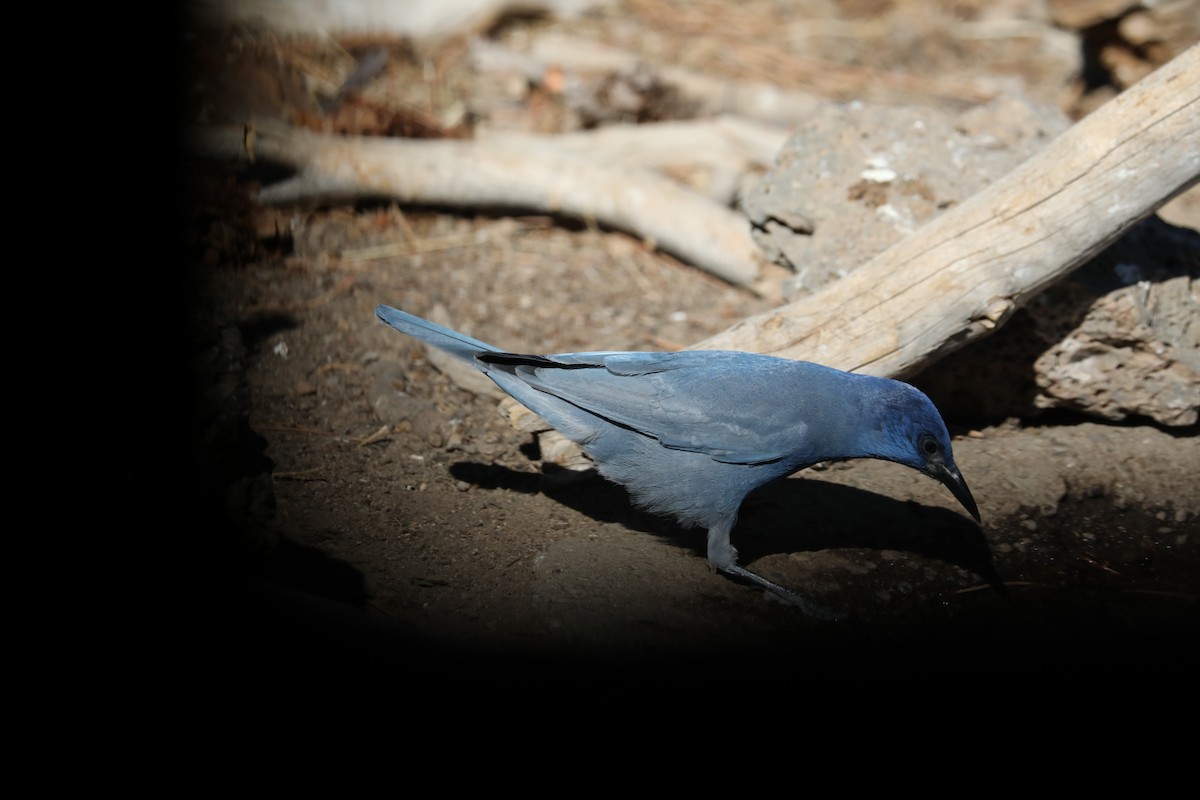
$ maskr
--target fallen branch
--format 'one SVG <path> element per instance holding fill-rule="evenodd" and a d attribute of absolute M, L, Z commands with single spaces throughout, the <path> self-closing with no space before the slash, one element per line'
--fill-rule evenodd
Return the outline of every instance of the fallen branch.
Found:
<path fill-rule="evenodd" d="M 470 42 L 474 64 L 482 71 L 514 70 L 536 85 L 544 85 L 546 75 L 556 67 L 569 75 L 564 93 L 570 106 L 586 105 L 588 91 L 586 74 L 625 75 L 640 71 L 677 90 L 683 98 L 696 105 L 696 115 L 725 114 L 793 127 L 816 111 L 825 98 L 864 98 L 883 88 L 891 97 L 900 94 L 937 102 L 969 105 L 987 102 L 997 96 L 998 88 L 985 86 L 985 81 L 956 79 L 951 77 L 908 75 L 744 48 L 739 51 L 742 58 L 759 62 L 757 72 L 774 76 L 777 82 L 736 81 L 709 76 L 677 65 L 648 61 L 639 54 L 579 37 L 545 32 L 530 42 L 526 53 L 489 40 L 477 39 Z M 785 88 L 781 86 L 801 86 L 805 89 Z"/>
<path fill-rule="evenodd" d="M 914 232 L 839 281 L 810 296 L 743 321 L 729 329 L 694 345 L 693 349 L 731 349 L 770 353 L 870 374 L 909 376 L 927 363 L 995 330 L 1031 297 L 1103 249 L 1134 224 L 1200 180 L 1200 45 L 1195 45 L 1073 126 L 1038 154 L 983 191 Z"/>
<path fill-rule="evenodd" d="M 744 216 L 650 170 L 597 158 L 597 149 L 588 150 L 586 133 L 565 137 L 508 135 L 476 141 L 386 139 L 332 136 L 270 123 L 251 128 L 213 127 L 197 132 L 191 146 L 208 156 L 265 160 L 297 169 L 296 176 L 263 189 L 258 199 L 265 203 L 380 196 L 403 202 L 469 208 L 507 208 L 534 209 L 592 221 L 637 235 L 665 251 L 737 285 L 753 289 L 765 262 Z M 675 124 L 663 129 L 677 152 L 686 152 L 692 161 L 717 164 L 726 159 L 740 137 L 752 139 L 755 155 L 762 153 L 762 130 L 717 121 Z M 628 152 L 637 133 L 600 134 L 589 140 L 601 145 L 609 138 L 618 138 L 615 148 Z M 638 126 L 648 152 L 662 150 L 652 144 L 656 126 Z M 708 143 L 713 156 L 698 155 Z"/>
<path fill-rule="evenodd" d="M 608 75 L 630 73 L 644 66 L 665 84 L 675 87 L 686 99 L 696 104 L 696 115 L 728 114 L 778 125 L 793 125 L 818 108 L 823 99 L 820 95 L 802 90 L 788 90 L 765 82 L 729 81 L 668 64 L 646 64 L 637 54 L 590 40 L 547 33 L 535 38 L 530 44 L 530 52 L 524 53 L 484 39 L 471 41 L 472 55 L 476 66 L 482 71 L 516 70 L 534 85 L 541 85 L 548 70 L 554 67 L 565 69 L 574 76 L 585 71 Z M 568 106 L 578 102 L 580 98 L 568 98 Z"/>
<path fill-rule="evenodd" d="M 436 40 L 487 29 L 507 13 L 541 13 L 570 20 L 596 4 L 596 0 L 467 0 L 456 2 L 441 0 L 356 0 L 352 2 L 330 2 L 326 0 L 194 0 L 189 11 L 203 20 L 245 24 L 266 20 L 275 31 L 296 34 L 397 36 Z"/>
<path fill-rule="evenodd" d="M 770 167 L 790 133 L 786 128 L 735 117 L 717 117 L 712 119 L 693 121 L 661 122 L 650 124 L 613 124 L 587 131 L 535 137 L 525 134 L 484 134 L 480 139 L 497 146 L 510 146 L 519 150 L 552 150 L 559 155 L 591 160 L 609 165 L 650 170 L 671 176 L 704 174 L 687 182 L 688 187 L 724 205 L 733 204 L 741 177 Z"/>

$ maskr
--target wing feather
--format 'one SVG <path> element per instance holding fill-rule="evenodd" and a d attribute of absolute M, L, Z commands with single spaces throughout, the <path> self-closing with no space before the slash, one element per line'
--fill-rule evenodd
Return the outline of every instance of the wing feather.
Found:
<path fill-rule="evenodd" d="M 704 453 L 719 461 L 740 464 L 766 463 L 802 455 L 810 420 L 806 415 L 807 398 L 818 397 L 834 371 L 813 364 L 733 351 L 683 351 L 676 353 L 580 353 L 531 358 L 509 354 L 489 354 L 481 357 L 490 363 L 507 364 L 507 369 L 528 386 L 567 402 L 591 414 L 657 439 L 664 447 Z"/>

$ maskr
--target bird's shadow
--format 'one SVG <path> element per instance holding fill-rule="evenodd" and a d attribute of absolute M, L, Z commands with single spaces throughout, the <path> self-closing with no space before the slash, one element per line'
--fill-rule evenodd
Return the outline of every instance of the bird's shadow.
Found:
<path fill-rule="evenodd" d="M 845 548 L 902 551 L 946 562 L 973 572 L 998 592 L 1004 594 L 1003 582 L 996 569 L 989 544 L 981 529 L 963 514 L 943 508 L 931 507 L 820 479 L 794 476 L 762 487 L 744 500 L 732 538 L 744 564 L 768 555 Z M 706 539 L 702 532 L 685 530 L 669 519 L 635 509 L 625 489 L 598 476 L 594 471 L 575 473 L 548 467 L 544 474 L 521 472 L 490 463 L 460 462 L 449 467 L 455 478 L 483 489 L 504 489 L 524 493 L 541 493 L 596 520 L 619 523 L 631 529 L 649 533 L 705 556 Z"/>

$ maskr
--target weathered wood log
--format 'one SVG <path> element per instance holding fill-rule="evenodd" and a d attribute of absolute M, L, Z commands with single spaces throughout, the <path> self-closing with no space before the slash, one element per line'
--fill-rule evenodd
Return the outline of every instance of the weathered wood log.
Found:
<path fill-rule="evenodd" d="M 947 103 L 970 104 L 986 102 L 996 96 L 998 89 L 984 87 L 977 81 L 949 76 L 913 76 L 811 59 L 790 59 L 790 65 L 798 71 L 790 75 L 789 85 L 803 85 L 804 89 L 782 88 L 774 83 L 730 80 L 699 73 L 677 65 L 647 61 L 642 55 L 580 37 L 546 32 L 530 40 L 527 58 L 536 63 L 559 65 L 568 70 L 625 73 L 635 69 L 644 69 L 668 85 L 676 87 L 684 97 L 697 103 L 699 114 L 726 113 L 776 124 L 792 125 L 816 110 L 823 98 L 833 96 L 862 98 L 874 94 L 879 87 L 886 87 L 886 93 L 902 93 Z M 493 58 L 499 57 L 499 51 L 492 49 L 486 53 Z M 477 59 L 484 51 L 476 46 Z"/>
<path fill-rule="evenodd" d="M 1097 253 L 1141 219 L 1200 180 L 1200 45 L 1196 45 L 1086 117 L 1004 178 L 924 226 L 839 281 L 807 297 L 744 321 L 692 347 L 696 349 L 739 349 L 813 361 L 864 373 L 902 377 L 994 330 L 1031 297 Z"/>
<path fill-rule="evenodd" d="M 700 179 L 686 181 L 690 188 L 722 204 L 732 204 L 736 199 L 737 178 L 764 170 L 774 161 L 789 135 L 787 128 L 733 116 L 718 117 L 691 121 L 670 121 L 642 124 L 612 124 L 590 130 L 530 138 L 529 134 L 495 133 L 476 137 L 496 145 L 507 145 L 519 150 L 550 149 L 564 156 L 573 156 L 617 166 L 646 169 L 669 175 L 705 173 Z"/>
<path fill-rule="evenodd" d="M 569 19 L 577 16 L 596 4 L 596 0 L 403 0 L 355 0 L 351 2 L 332 2 L 324 0 L 193 0 L 188 11 L 202 20 L 248 24 L 266 22 L 272 29 L 288 34 L 319 35 L 346 35 L 363 34 L 411 37 L 420 40 L 438 40 L 475 31 L 484 31 L 507 13 L 542 13 L 549 16 Z"/>
<path fill-rule="evenodd" d="M 533 209 L 592 221 L 637 235 L 665 251 L 736 285 L 754 289 L 765 261 L 743 215 L 650 170 L 598 158 L 598 151 L 587 152 L 585 134 L 572 135 L 556 145 L 556 137 L 512 134 L 476 141 L 387 139 L 333 136 L 297 129 L 278 123 L 266 123 L 248 128 L 220 127 L 195 132 L 192 148 L 211 156 L 265 160 L 297 169 L 296 176 L 263 189 L 258 199 L 266 204 L 370 196 L 390 197 L 403 202 L 469 208 Z M 712 145 L 714 163 L 746 136 L 746 127 L 713 121 L 691 124 L 675 123 L 665 130 L 680 150 L 703 162 L 704 143 Z M 761 131 L 747 138 L 751 153 L 761 153 Z M 620 135 L 619 147 L 628 149 L 634 131 Z M 614 134 L 601 132 L 592 140 L 601 145 Z M 643 137 L 654 138 L 654 126 L 641 126 Z M 689 138 L 694 148 L 681 144 Z"/>
<path fill-rule="evenodd" d="M 663 84 L 675 88 L 687 102 L 695 105 L 695 113 L 699 116 L 726 114 L 776 125 L 792 125 L 814 111 L 822 100 L 821 96 L 809 91 L 781 88 L 768 82 L 737 82 L 710 76 L 671 64 L 647 64 L 639 54 L 582 38 L 547 32 L 529 42 L 530 52 L 520 52 L 500 43 L 481 38 L 471 41 L 471 50 L 475 64 L 481 71 L 516 70 L 532 83 L 540 84 L 551 67 L 559 67 L 574 75 L 596 73 L 603 75 L 628 74 L 643 68 Z M 564 90 L 567 105 L 577 108 L 585 91 L 582 87 Z"/>

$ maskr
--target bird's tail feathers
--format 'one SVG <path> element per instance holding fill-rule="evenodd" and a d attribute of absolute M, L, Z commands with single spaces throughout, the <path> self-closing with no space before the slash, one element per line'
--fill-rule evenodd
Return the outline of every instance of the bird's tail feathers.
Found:
<path fill-rule="evenodd" d="M 395 329 L 429 344 L 433 345 L 465 361 L 473 362 L 475 355 L 481 352 L 498 352 L 498 348 L 466 335 L 392 307 L 380 304 L 376 309 L 376 314 L 379 319 Z"/>

